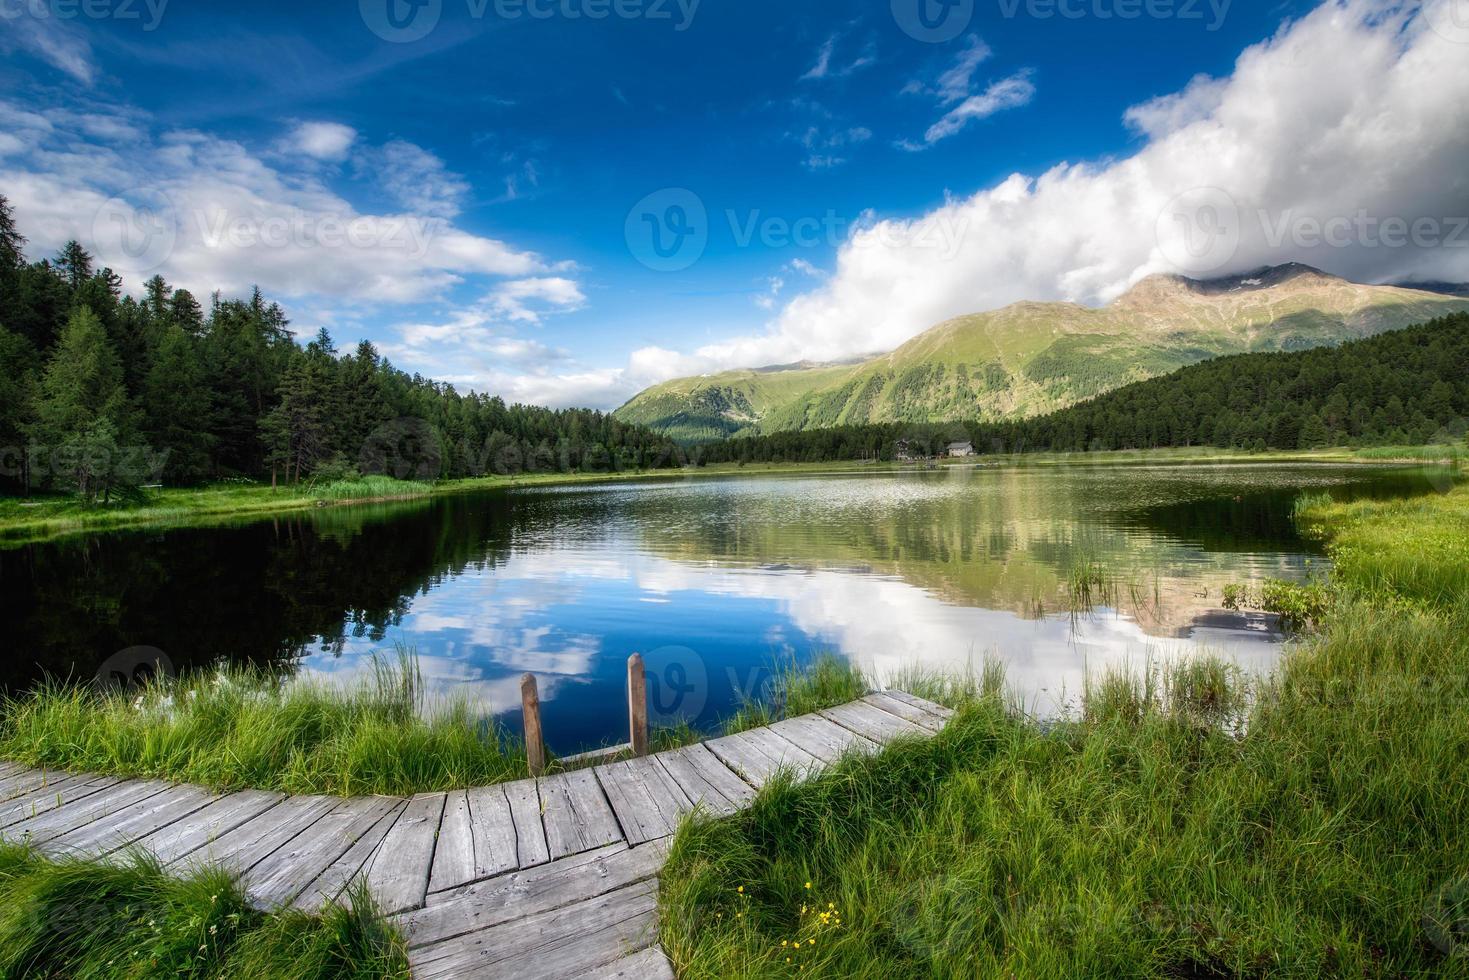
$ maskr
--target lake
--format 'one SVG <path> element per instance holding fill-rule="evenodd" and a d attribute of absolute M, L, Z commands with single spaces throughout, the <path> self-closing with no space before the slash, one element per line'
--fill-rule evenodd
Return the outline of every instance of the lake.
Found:
<path fill-rule="evenodd" d="M 1285 642 L 1270 616 L 1223 611 L 1220 592 L 1227 583 L 1276 577 L 1299 580 L 1324 569 L 1319 547 L 1298 537 L 1289 519 L 1292 502 L 1303 492 L 1379 497 L 1432 492 L 1444 476 L 1417 470 L 1293 463 L 1289 465 L 978 467 L 823 475 L 691 477 L 474 493 L 391 505 L 328 509 L 229 526 L 96 534 L 0 552 L 0 592 L 8 636 L 0 681 L 12 693 L 51 677 L 90 679 L 102 664 L 155 648 L 177 669 L 200 668 L 221 659 L 290 666 L 304 675 L 350 684 L 370 673 L 373 656 L 411 648 L 433 695 L 465 697 L 518 731 L 519 677 L 528 670 L 539 677 L 547 741 L 566 753 L 626 737 L 625 663 L 634 651 L 647 659 L 654 721 L 686 717 L 707 730 L 770 680 L 773 666 L 833 651 L 884 677 L 907 665 L 961 670 L 997 656 L 1030 711 L 1049 716 L 1072 704 L 1088 672 L 1209 651 L 1257 671 L 1273 665 Z M 1100 606 L 1080 611 L 1070 583 L 1076 569 L 1100 570 L 1108 584 Z"/>

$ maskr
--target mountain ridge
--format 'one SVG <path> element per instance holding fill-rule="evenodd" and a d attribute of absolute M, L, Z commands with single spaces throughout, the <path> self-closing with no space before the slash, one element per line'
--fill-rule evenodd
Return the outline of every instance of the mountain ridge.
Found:
<path fill-rule="evenodd" d="M 686 442 L 752 434 L 890 421 L 933 422 L 1029 417 L 1218 356 L 1264 350 L 1300 350 L 1358 339 L 1469 309 L 1469 299 L 1444 291 L 1355 283 L 1302 264 L 1292 263 L 1204 281 L 1165 273 L 1143 278 L 1107 306 L 1094 308 L 1068 302 L 1020 301 L 996 310 L 949 318 L 892 350 L 860 361 L 744 369 L 666 382 L 643 391 L 613 413 L 623 421 L 645 425 Z"/>

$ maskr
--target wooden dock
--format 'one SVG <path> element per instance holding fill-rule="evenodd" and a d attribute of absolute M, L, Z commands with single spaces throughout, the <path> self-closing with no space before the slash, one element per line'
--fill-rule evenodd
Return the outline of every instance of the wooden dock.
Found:
<path fill-rule="evenodd" d="M 952 714 L 944 707 L 897 692 L 885 692 L 827 710 L 668 752 L 484 788 L 403 798 L 294 796 L 251 790 L 222 795 L 192 785 L 35 770 L 0 762 L 0 838 L 30 842 L 46 853 L 101 857 L 143 848 L 171 869 L 219 864 L 237 874 L 248 897 L 262 909 L 289 906 L 312 910 L 341 897 L 353 883 L 362 879 L 407 939 L 414 977 L 653 978 L 674 976 L 657 938 L 657 876 L 680 818 L 697 805 L 719 816 L 737 812 L 783 766 L 814 774 L 848 751 L 870 752 L 899 736 L 935 734 Z"/>

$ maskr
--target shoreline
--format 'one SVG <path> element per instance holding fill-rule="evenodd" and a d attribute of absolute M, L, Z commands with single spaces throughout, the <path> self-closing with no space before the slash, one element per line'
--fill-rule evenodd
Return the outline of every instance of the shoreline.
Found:
<path fill-rule="evenodd" d="M 940 460 L 932 471 L 917 463 L 842 461 L 748 464 L 726 463 L 655 470 L 592 473 L 562 472 L 462 478 L 427 484 L 400 481 L 404 492 L 333 499 L 313 492 L 313 488 L 218 484 L 199 488 L 160 489 L 146 505 L 84 510 L 69 498 L 0 498 L 0 551 L 94 532 L 156 528 L 214 526 L 318 509 L 409 503 L 444 496 L 525 488 L 742 476 L 925 472 L 977 467 L 989 469 L 1080 465 L 1101 467 L 1272 464 L 1395 466 L 1410 465 L 1454 465 L 1454 457 L 1434 459 L 1405 446 L 1401 455 L 1371 456 L 1376 450 L 1338 449 L 1249 452 L 1204 447 L 1193 449 L 1116 450 L 1099 453 L 1022 453 Z"/>

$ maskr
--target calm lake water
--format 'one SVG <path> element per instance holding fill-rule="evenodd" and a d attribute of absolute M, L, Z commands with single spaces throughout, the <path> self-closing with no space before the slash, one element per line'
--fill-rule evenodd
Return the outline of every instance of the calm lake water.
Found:
<path fill-rule="evenodd" d="M 1256 670 L 1275 663 L 1283 641 L 1267 616 L 1227 614 L 1219 605 L 1224 584 L 1270 577 L 1302 579 L 1323 565 L 1317 548 L 1295 535 L 1288 512 L 1299 493 L 1325 491 L 1342 498 L 1432 493 L 1435 481 L 1425 471 L 1294 464 L 1178 467 L 956 468 L 941 471 L 776 477 L 709 477 L 491 492 L 378 507 L 334 509 L 221 528 L 109 533 L 0 552 L 0 592 L 7 635 L 1 680 L 13 692 L 49 676 L 90 679 L 101 663 L 129 647 L 157 647 L 181 670 L 224 659 L 294 665 L 301 673 L 349 683 L 371 671 L 372 654 L 415 649 L 432 692 L 467 697 L 517 729 L 520 674 L 538 674 L 548 742 L 565 753 L 625 736 L 625 661 L 635 651 L 648 659 L 654 719 L 690 718 L 708 728 L 769 680 L 772 665 L 833 650 L 883 677 L 908 664 L 958 670 L 996 655 L 1034 712 L 1053 714 L 1079 693 L 1087 671 L 1209 651 Z M 1112 606 L 1073 616 L 1068 584 L 1073 567 L 1098 564 L 1117 585 Z"/>

